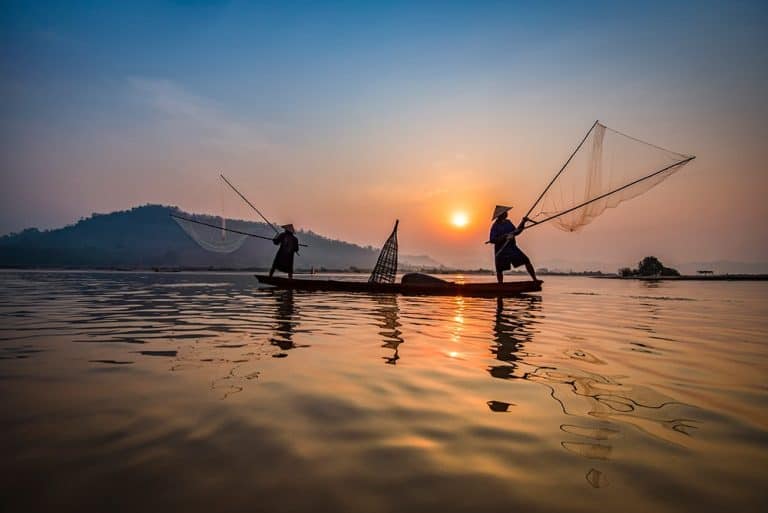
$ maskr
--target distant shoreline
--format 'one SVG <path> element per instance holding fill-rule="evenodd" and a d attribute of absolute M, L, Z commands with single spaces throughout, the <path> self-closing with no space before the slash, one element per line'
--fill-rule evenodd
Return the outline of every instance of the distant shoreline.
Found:
<path fill-rule="evenodd" d="M 182 272 L 205 273 L 259 273 L 268 272 L 269 268 L 259 267 L 236 268 L 190 267 L 41 267 L 10 267 L 0 266 L 0 272 L 44 272 L 48 271 L 65 272 L 111 272 L 156 273 L 177 273 Z M 768 281 L 768 274 L 733 274 L 711 275 L 651 276 L 622 276 L 595 271 L 575 272 L 553 272 L 536 273 L 541 276 L 587 277 L 601 279 L 647 281 Z M 427 274 L 446 275 L 455 274 L 478 275 L 494 275 L 494 271 L 483 269 L 462 270 L 458 269 L 409 269 L 401 271 L 402 275 L 409 272 L 419 272 Z M 370 274 L 370 270 L 357 268 L 351 269 L 329 269 L 325 268 L 314 272 L 310 269 L 297 269 L 293 274 L 300 275 L 357 274 Z M 513 276 L 528 274 L 521 271 L 513 271 L 505 274 Z"/>
<path fill-rule="evenodd" d="M 706 275 L 702 276 L 696 275 L 666 276 L 627 276 L 627 277 L 615 275 L 596 275 L 590 277 L 604 279 L 630 280 L 649 281 L 768 281 L 768 274 L 724 274 L 722 275 Z"/>

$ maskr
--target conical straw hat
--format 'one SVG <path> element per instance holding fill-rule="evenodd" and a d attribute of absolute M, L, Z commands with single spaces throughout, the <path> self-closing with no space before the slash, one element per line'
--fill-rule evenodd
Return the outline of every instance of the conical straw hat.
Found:
<path fill-rule="evenodd" d="M 284 224 L 286 225 L 281 225 L 281 229 L 282 228 L 290 232 L 291 233 L 295 233 L 295 230 L 293 225 L 291 224 Z"/>
<path fill-rule="evenodd" d="M 496 206 L 493 213 L 492 220 L 494 220 L 502 214 L 508 211 L 514 207 L 509 206 L 497 205 Z"/>

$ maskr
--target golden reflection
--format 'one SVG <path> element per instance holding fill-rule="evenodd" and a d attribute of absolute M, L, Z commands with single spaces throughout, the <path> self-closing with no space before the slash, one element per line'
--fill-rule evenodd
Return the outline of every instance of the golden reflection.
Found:
<path fill-rule="evenodd" d="M 452 326 L 450 338 L 451 342 L 456 343 L 461 342 L 461 335 L 464 328 L 464 321 L 465 301 L 463 297 L 458 296 L 454 298 L 455 308 L 453 317 L 454 325 Z"/>

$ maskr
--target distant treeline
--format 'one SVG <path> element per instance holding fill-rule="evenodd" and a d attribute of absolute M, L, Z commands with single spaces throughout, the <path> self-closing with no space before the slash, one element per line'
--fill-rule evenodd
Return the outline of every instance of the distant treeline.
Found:
<path fill-rule="evenodd" d="M 63 228 L 43 231 L 33 228 L 0 237 L 0 267 L 146 269 L 158 268 L 173 269 L 190 268 L 211 269 L 269 268 L 276 246 L 263 239 L 248 238 L 240 249 L 229 254 L 213 253 L 202 249 L 179 227 L 169 214 L 189 215 L 175 207 L 159 205 L 146 205 L 128 210 L 104 214 L 95 214 Z M 365 247 L 324 237 L 310 231 L 297 233 L 302 242 L 310 246 L 302 249 L 296 263 L 299 268 L 347 269 L 354 266 L 363 269 L 372 268 L 378 255 L 378 249 L 369 246 Z M 246 221 L 235 221 L 239 227 L 253 233 L 271 237 L 273 233 L 266 224 Z M 384 229 L 381 240 L 387 236 Z"/>
<path fill-rule="evenodd" d="M 642 277 L 663 276 L 667 277 L 680 276 L 680 273 L 675 269 L 664 266 L 660 260 L 654 256 L 647 256 L 638 263 L 638 267 L 634 269 L 627 267 L 619 269 L 618 274 L 622 277 Z"/>

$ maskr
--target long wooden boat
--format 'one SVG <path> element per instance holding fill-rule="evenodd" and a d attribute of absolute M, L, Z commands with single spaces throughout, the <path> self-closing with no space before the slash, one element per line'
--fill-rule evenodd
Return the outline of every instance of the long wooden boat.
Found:
<path fill-rule="evenodd" d="M 256 277 L 261 284 L 269 285 L 282 289 L 314 291 L 364 292 L 369 293 L 393 293 L 409 295 L 440 295 L 474 297 L 498 297 L 515 296 L 526 293 L 541 291 L 541 281 L 514 281 L 501 284 L 495 283 L 460 283 L 441 280 L 427 275 L 405 275 L 401 283 L 372 283 L 365 281 L 351 281 L 289 278 L 256 274 Z"/>

